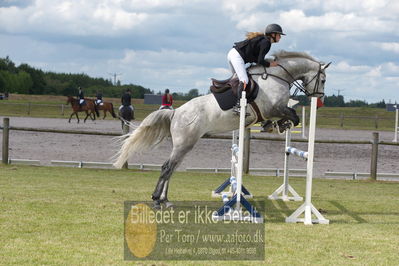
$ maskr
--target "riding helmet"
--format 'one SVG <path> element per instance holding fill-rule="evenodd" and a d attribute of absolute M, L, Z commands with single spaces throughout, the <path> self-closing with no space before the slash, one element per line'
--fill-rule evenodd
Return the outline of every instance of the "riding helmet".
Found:
<path fill-rule="evenodd" d="M 267 26 L 265 30 L 265 35 L 267 35 L 273 33 L 277 33 L 282 35 L 286 35 L 283 32 L 282 27 L 280 25 L 276 24 L 271 24 L 267 25 Z"/>

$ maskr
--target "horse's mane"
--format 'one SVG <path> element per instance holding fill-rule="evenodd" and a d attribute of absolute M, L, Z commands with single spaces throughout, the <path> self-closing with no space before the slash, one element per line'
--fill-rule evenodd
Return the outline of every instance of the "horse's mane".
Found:
<path fill-rule="evenodd" d="M 272 54 L 276 59 L 277 60 L 287 58 L 297 58 L 297 57 L 301 58 L 305 58 L 315 62 L 319 62 L 316 59 L 304 52 L 293 52 L 282 50 L 281 50 Z"/>

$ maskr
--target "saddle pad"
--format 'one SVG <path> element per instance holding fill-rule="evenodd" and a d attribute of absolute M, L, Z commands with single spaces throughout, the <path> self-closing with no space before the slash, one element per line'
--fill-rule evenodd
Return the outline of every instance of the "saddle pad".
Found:
<path fill-rule="evenodd" d="M 221 93 L 216 93 L 212 92 L 221 109 L 225 111 L 231 109 L 237 102 L 237 96 L 234 94 L 232 89 L 231 88 Z M 256 98 L 258 93 L 258 86 L 256 86 L 252 92 L 246 97 L 248 102 L 249 103 L 253 102 Z"/>
<path fill-rule="evenodd" d="M 229 89 L 224 92 L 220 93 L 213 93 L 214 96 L 219 105 L 219 107 L 223 110 L 228 110 L 232 108 L 237 102 L 237 96 L 233 93 L 232 89 Z"/>

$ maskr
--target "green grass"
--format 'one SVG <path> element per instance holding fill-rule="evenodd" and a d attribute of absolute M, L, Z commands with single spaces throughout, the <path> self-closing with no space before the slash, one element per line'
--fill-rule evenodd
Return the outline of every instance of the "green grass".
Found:
<path fill-rule="evenodd" d="M 70 265 L 85 264 L 94 265 L 127 264 L 123 259 L 123 204 L 125 200 L 148 201 L 158 177 L 158 172 L 144 172 L 121 170 L 110 170 L 0 165 L 0 233 L 1 264 L 66 264 Z M 313 187 L 313 202 L 316 207 L 325 211 L 324 216 L 330 220 L 330 225 L 320 225 L 306 226 L 302 224 L 286 224 L 283 219 L 292 213 L 302 203 L 294 202 L 269 201 L 265 198 L 281 184 L 281 179 L 271 177 L 245 176 L 245 185 L 254 195 L 256 199 L 265 202 L 265 216 L 266 241 L 265 246 L 266 258 L 263 264 L 284 265 L 391 265 L 399 260 L 398 248 L 399 244 L 399 184 L 386 182 L 328 180 L 315 179 Z M 174 175 L 170 187 L 169 199 L 211 201 L 210 192 L 227 177 L 222 174 L 206 174 L 179 172 Z M 218 265 L 232 265 L 233 262 L 180 261 L 146 262 L 140 265 L 197 265 L 201 264 Z M 292 178 L 290 183 L 300 194 L 304 195 L 305 179 Z M 257 265 L 261 262 L 246 262 L 240 261 L 233 264 L 244 265 Z"/>
<path fill-rule="evenodd" d="M 319 127 L 330 128 L 352 129 L 383 130 L 392 131 L 395 125 L 395 112 L 389 112 L 382 108 L 353 107 L 323 107 L 318 110 L 318 115 L 317 122 Z M 309 110 L 307 109 L 307 114 L 309 114 Z M 343 121 L 341 118 L 343 115 Z M 298 114 L 300 111 L 298 109 Z"/>

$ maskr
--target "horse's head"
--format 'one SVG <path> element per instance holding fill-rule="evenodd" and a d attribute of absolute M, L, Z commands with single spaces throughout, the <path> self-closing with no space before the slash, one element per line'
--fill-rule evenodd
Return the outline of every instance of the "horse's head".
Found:
<path fill-rule="evenodd" d="M 70 96 L 67 96 L 67 104 L 66 102 L 67 106 L 69 104 L 71 104 L 72 106 L 77 103 L 77 101 L 74 97 Z"/>
<path fill-rule="evenodd" d="M 318 61 L 306 53 L 281 51 L 275 54 L 274 54 L 280 65 L 288 79 L 293 84 L 297 87 L 297 91 L 294 92 L 294 96 L 298 91 L 302 91 L 306 95 L 310 97 L 315 96 L 323 100 L 324 100 L 324 87 L 326 80 L 326 76 L 325 69 L 332 63 L 325 64 Z M 302 84 L 295 81 L 296 80 L 301 80 Z"/>
<path fill-rule="evenodd" d="M 324 88 L 326 80 L 326 75 L 325 70 L 331 63 L 326 64 L 318 62 L 317 63 L 312 71 L 310 71 L 305 74 L 302 80 L 304 89 L 305 89 L 304 93 L 309 97 L 314 96 L 320 98 L 324 103 L 324 95 L 325 97 Z"/>

